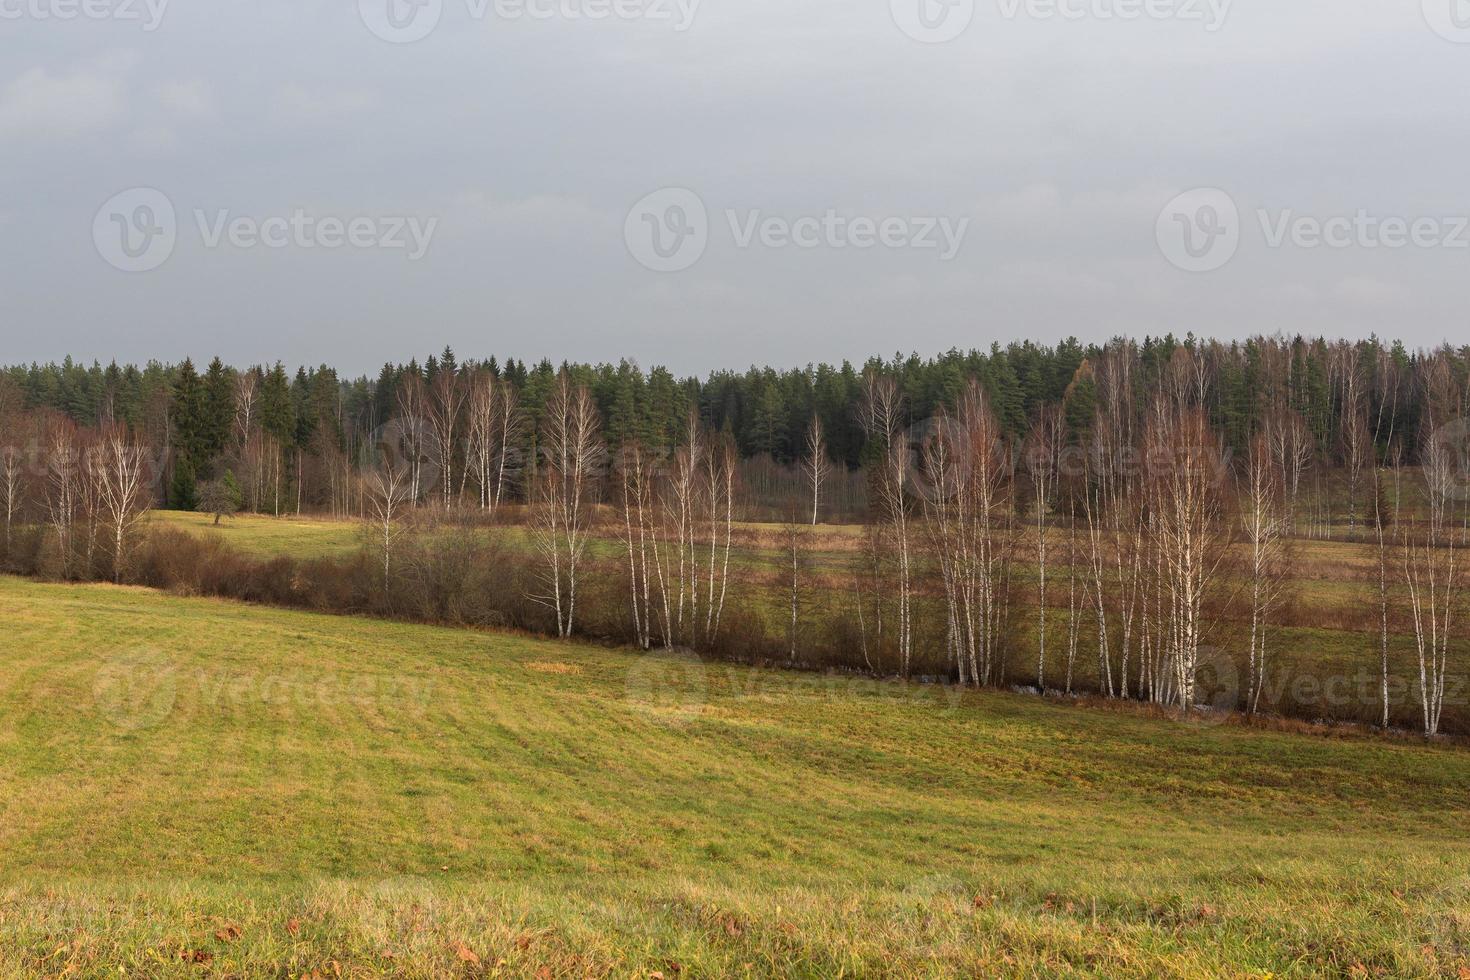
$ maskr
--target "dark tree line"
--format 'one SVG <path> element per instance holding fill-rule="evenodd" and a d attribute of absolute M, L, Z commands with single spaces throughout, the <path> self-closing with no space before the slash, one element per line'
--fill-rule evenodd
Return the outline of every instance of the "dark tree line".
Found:
<path fill-rule="evenodd" d="M 216 358 L 201 371 L 189 359 L 177 364 L 85 366 L 70 360 L 0 370 L 6 398 L 26 409 L 50 409 L 86 427 L 120 422 L 169 455 L 166 503 L 189 510 L 198 504 L 198 485 L 233 468 L 246 433 L 239 432 L 243 376 L 250 377 L 250 425 L 267 437 L 281 469 L 270 507 L 331 505 L 334 465 L 357 458 L 374 433 L 401 413 L 400 388 L 412 377 L 431 387 L 438 376 L 483 372 L 514 387 L 525 416 L 523 458 L 535 458 L 540 415 L 560 369 L 591 391 L 611 449 L 636 442 L 645 447 L 676 447 L 691 410 L 708 429 L 730 436 L 742 458 L 764 457 L 784 466 L 800 462 L 813 416 L 821 419 L 831 459 L 853 471 L 864 464 L 865 437 L 855 412 L 866 374 L 893 377 L 910 422 L 930 418 L 944 405 L 952 405 L 973 377 L 985 391 L 1005 437 L 1019 441 L 1043 405 L 1064 405 L 1067 439 L 1082 444 L 1096 415 L 1094 380 L 1084 368 L 1120 342 L 1101 346 L 1069 340 L 1052 347 L 1025 342 L 976 350 L 779 370 L 768 366 L 680 378 L 661 366 L 646 371 L 631 361 L 598 365 L 489 359 L 461 361 L 451 349 L 403 364 L 386 364 L 375 378 L 344 379 L 328 364 L 289 373 L 283 364 L 233 369 Z M 1256 339 L 1228 344 L 1169 336 L 1134 344 L 1140 394 L 1158 389 L 1176 349 L 1197 352 L 1213 374 L 1204 409 L 1232 452 L 1242 454 L 1268 409 L 1285 404 L 1303 419 L 1315 442 L 1315 454 L 1331 467 L 1348 462 L 1340 436 L 1346 411 L 1364 411 L 1370 419 L 1394 415 L 1379 431 L 1395 433 L 1405 447 L 1416 447 L 1420 406 L 1413 388 L 1391 392 L 1380 376 L 1386 364 L 1408 377 L 1422 355 L 1372 340 L 1347 345 L 1318 338 Z M 1342 378 L 1350 363 L 1361 388 L 1349 410 Z M 1456 372 L 1467 373 L 1463 350 L 1453 358 Z"/>

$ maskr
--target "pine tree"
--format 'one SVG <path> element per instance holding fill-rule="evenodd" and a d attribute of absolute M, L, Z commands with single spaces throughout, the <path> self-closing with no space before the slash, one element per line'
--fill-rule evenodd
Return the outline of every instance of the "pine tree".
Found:
<path fill-rule="evenodd" d="M 211 362 L 204 377 L 203 387 L 202 446 L 204 455 L 199 462 L 204 469 L 227 448 L 234 411 L 233 372 L 227 370 L 217 355 Z"/>

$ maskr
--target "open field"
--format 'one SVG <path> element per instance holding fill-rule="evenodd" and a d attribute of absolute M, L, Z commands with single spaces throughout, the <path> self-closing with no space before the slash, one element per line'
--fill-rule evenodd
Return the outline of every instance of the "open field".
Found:
<path fill-rule="evenodd" d="M 298 559 L 341 557 L 361 547 L 359 527 L 351 522 L 305 516 L 272 516 L 245 514 L 225 519 L 217 527 L 209 514 L 181 511 L 153 510 L 149 515 L 150 526 L 161 528 L 174 528 L 192 533 L 215 535 L 241 552 L 260 557 L 285 556 Z"/>
<path fill-rule="evenodd" d="M 507 636 L 292 612 L 101 586 L 56 586 L 1 578 L 0 592 L 0 973 L 95 976 L 330 975 L 730 976 L 737 975 L 1456 976 L 1470 965 L 1470 752 L 1396 741 L 1306 736 L 1075 708 L 1039 699 L 757 671 Z"/>
<path fill-rule="evenodd" d="M 1293 541 L 1293 578 L 1281 608 L 1273 616 L 1264 708 L 1302 718 L 1378 723 L 1382 712 L 1376 551 L 1371 545 L 1334 541 Z M 158 511 L 150 518 L 156 528 L 174 528 L 217 539 L 252 557 L 341 558 L 365 544 L 358 524 L 321 518 L 237 517 L 216 528 L 205 515 Z M 735 593 L 748 603 L 766 635 L 784 639 L 789 622 L 788 561 L 780 525 L 737 524 L 732 562 L 738 584 Z M 805 607 L 808 615 L 851 616 L 854 584 L 861 560 L 862 530 L 856 526 L 826 525 L 803 529 Z M 1421 726 L 1417 654 L 1404 606 L 1398 553 L 1390 555 L 1390 585 L 1398 592 L 1389 645 L 1391 724 L 1411 730 Z M 1037 638 L 1035 604 L 1034 537 L 1017 542 L 1012 576 L 1017 587 L 1009 682 L 1035 684 Z M 1224 591 L 1236 591 L 1236 607 L 1211 625 L 1207 641 L 1210 656 L 1229 669 L 1221 690 L 1244 689 L 1248 623 L 1247 582 L 1238 580 Z M 1067 602 L 1066 538 L 1063 530 L 1053 529 L 1050 542 L 1049 683 L 1062 684 Z M 1470 732 L 1470 679 L 1457 649 L 1450 666 L 1446 698 L 1447 731 Z M 588 551 L 601 564 L 603 578 L 621 581 L 627 562 L 611 515 Z M 1078 690 L 1095 689 L 1098 676 L 1094 626 L 1085 612 L 1074 675 Z M 522 525 L 451 529 L 446 534 L 498 536 L 529 554 L 535 549 Z M 920 617 L 929 624 L 942 623 L 943 609 L 932 582 L 918 600 L 929 612 Z M 614 597 L 614 617 L 626 616 L 621 597 Z"/>

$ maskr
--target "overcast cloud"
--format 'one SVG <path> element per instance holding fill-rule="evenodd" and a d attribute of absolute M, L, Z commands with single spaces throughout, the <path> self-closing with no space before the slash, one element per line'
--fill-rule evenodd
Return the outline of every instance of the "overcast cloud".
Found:
<path fill-rule="evenodd" d="M 354 374 L 450 344 L 463 356 L 621 358 L 692 371 L 1038 340 L 1191 332 L 1228 338 L 1277 331 L 1464 341 L 1470 275 L 1469 160 L 1470 2 L 1456 0 L 1060 0 L 934 0 L 417 0 L 17 0 L 0 3 L 0 362 L 61 358 L 330 362 Z"/>

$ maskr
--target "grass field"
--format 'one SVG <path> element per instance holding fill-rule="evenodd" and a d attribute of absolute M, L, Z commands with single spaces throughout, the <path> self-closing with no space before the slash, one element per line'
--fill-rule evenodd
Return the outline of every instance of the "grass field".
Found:
<path fill-rule="evenodd" d="M 1294 541 L 1293 577 L 1287 601 L 1274 615 L 1265 708 L 1297 716 L 1376 724 L 1381 714 L 1376 551 L 1369 545 L 1336 541 Z M 215 528 L 207 515 L 155 511 L 153 525 L 218 538 L 252 557 L 341 558 L 362 547 L 364 540 L 356 523 L 320 518 L 241 516 Z M 732 561 L 741 594 L 764 619 L 768 636 L 784 637 L 789 615 L 789 597 L 779 525 L 738 524 Z M 857 526 L 826 525 L 804 530 L 810 602 L 848 609 L 863 535 Z M 1423 723 L 1417 686 L 1417 652 L 1404 615 L 1399 616 L 1390 639 L 1391 724 L 1413 731 Z M 1013 625 L 1017 662 L 1010 679 L 1018 684 L 1034 681 L 1036 640 L 1031 540 L 1017 548 L 1014 574 L 1023 611 Z M 1064 538 L 1055 530 L 1051 545 L 1050 681 L 1061 683 L 1065 621 L 1066 579 Z M 1232 614 L 1212 625 L 1208 646 L 1233 656 L 1239 665 L 1234 680 L 1242 687 L 1248 636 L 1246 583 L 1239 581 L 1229 588 L 1239 589 Z M 1470 732 L 1470 708 L 1465 707 L 1470 685 L 1457 651 L 1447 694 L 1446 730 Z M 588 550 L 613 575 L 623 575 L 625 562 L 616 526 L 607 526 Z M 1098 682 L 1093 625 L 1085 623 L 1074 677 L 1079 689 L 1095 689 Z M 530 551 L 525 527 L 446 532 L 502 535 Z M 918 600 L 934 604 L 930 622 L 943 615 L 937 594 Z M 1392 556 L 1393 585 L 1400 593 L 1398 555 Z M 1394 601 L 1402 611 L 1407 600 L 1402 594 Z"/>
<path fill-rule="evenodd" d="M 1076 708 L 1037 699 L 765 672 L 506 636 L 289 612 L 101 586 L 57 586 L 0 578 L 0 974 L 93 976 L 307 975 L 712 976 L 1010 975 L 1459 977 L 1470 965 L 1470 752 L 1403 742 L 1279 733 Z"/>
<path fill-rule="evenodd" d="M 228 518 L 215 525 L 211 515 L 192 512 L 155 510 L 150 512 L 148 520 L 153 527 L 173 528 L 203 535 L 215 535 L 241 552 L 258 557 L 273 557 L 279 555 L 299 559 L 342 557 L 358 549 L 362 540 L 359 526 L 350 522 L 304 516 L 275 517 L 249 514 Z"/>

